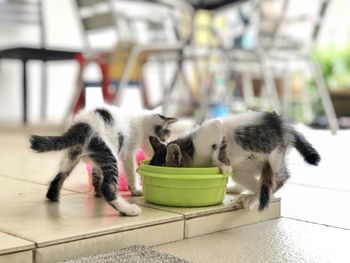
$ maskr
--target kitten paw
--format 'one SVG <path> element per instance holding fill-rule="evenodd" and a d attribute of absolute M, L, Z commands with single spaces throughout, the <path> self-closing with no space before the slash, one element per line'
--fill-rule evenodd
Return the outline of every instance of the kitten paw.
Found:
<path fill-rule="evenodd" d="M 139 206 L 135 204 L 131 204 L 127 202 L 127 201 L 120 197 L 118 199 L 110 202 L 110 205 L 116 209 L 117 210 L 118 210 L 121 215 L 132 216 L 136 216 L 140 214 L 141 212 L 141 210 Z"/>
<path fill-rule="evenodd" d="M 133 196 L 142 196 L 143 195 L 142 191 L 143 190 L 139 188 L 135 189 L 129 188 L 130 191 Z"/>
<path fill-rule="evenodd" d="M 232 209 L 233 207 L 233 210 L 241 209 L 244 208 L 242 203 L 238 201 L 238 202 L 233 204 Z"/>
<path fill-rule="evenodd" d="M 227 165 L 221 165 L 220 168 L 222 174 L 225 175 L 232 175 L 232 167 Z"/>
<path fill-rule="evenodd" d="M 244 194 L 239 197 L 239 200 L 242 204 L 244 209 L 245 208 L 250 209 L 250 210 L 255 208 L 257 207 L 257 203 L 258 199 L 257 200 L 256 195 L 252 194 Z"/>
<path fill-rule="evenodd" d="M 127 207 L 122 208 L 124 209 L 119 209 L 119 211 L 122 215 L 131 216 L 136 216 L 140 214 L 141 212 L 141 210 L 139 206 L 135 204 L 131 204 Z"/>
<path fill-rule="evenodd" d="M 47 200 L 51 202 L 55 202 L 59 201 L 59 195 L 56 193 L 54 193 L 50 191 L 48 191 L 46 195 Z"/>

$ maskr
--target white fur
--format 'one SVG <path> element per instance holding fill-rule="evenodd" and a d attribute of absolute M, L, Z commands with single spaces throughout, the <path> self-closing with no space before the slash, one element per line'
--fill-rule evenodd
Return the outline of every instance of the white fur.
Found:
<path fill-rule="evenodd" d="M 152 156 L 153 152 L 152 148 L 149 142 L 149 136 L 156 136 L 154 129 L 156 125 L 164 125 L 164 121 L 159 116 L 148 111 L 144 111 L 137 113 L 131 113 L 113 106 L 106 105 L 97 108 L 105 108 L 112 116 L 114 121 L 114 125 L 107 125 L 104 121 L 95 111 L 95 109 L 86 109 L 82 111 L 74 118 L 74 122 L 83 122 L 89 124 L 95 133 L 103 139 L 119 162 L 123 163 L 124 170 L 128 180 L 129 188 L 134 196 L 142 195 L 142 190 L 139 183 L 139 178 L 136 172 L 135 153 L 139 148 L 143 148 L 147 157 Z M 133 216 L 138 215 L 141 211 L 138 205 L 130 204 L 119 195 L 117 199 L 109 203 L 121 213 L 126 215 Z M 118 136 L 120 132 L 123 135 L 124 139 L 121 150 L 118 154 L 119 145 Z M 95 171 L 101 171 L 97 166 Z"/>
<path fill-rule="evenodd" d="M 274 150 L 268 157 L 264 154 L 254 154 L 257 158 L 253 161 L 247 159 L 251 152 L 243 150 L 236 142 L 234 138 L 234 129 L 239 126 L 243 125 L 254 124 L 258 121 L 261 114 L 260 112 L 247 112 L 220 119 L 209 120 L 194 130 L 193 142 L 196 150 L 192 166 L 219 166 L 224 174 L 233 174 L 233 179 L 237 186 L 227 190 L 236 193 L 240 190 L 244 189 L 250 191 L 249 195 L 243 195 L 240 200 L 245 208 L 254 208 L 257 204 L 257 195 L 259 191 L 259 183 L 258 179 L 261 173 L 263 165 L 267 157 L 271 160 L 271 164 L 272 168 L 279 169 L 283 156 Z M 223 137 L 226 137 L 227 145 L 227 157 L 229 158 L 231 166 L 223 165 L 218 159 L 218 149 Z M 213 144 L 217 144 L 217 150 L 213 152 L 212 148 Z"/>

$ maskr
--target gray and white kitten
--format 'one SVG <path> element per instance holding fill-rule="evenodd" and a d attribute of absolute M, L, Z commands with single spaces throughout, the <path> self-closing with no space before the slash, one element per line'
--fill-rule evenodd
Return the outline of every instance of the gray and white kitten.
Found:
<path fill-rule="evenodd" d="M 170 134 L 168 126 L 177 120 L 174 118 L 168 118 L 158 114 L 154 114 L 144 111 L 140 113 L 136 114 L 127 113 L 116 107 L 107 105 L 93 109 L 81 111 L 74 119 L 72 126 L 62 136 L 41 136 L 33 135 L 30 140 L 31 148 L 38 152 L 58 151 L 66 150 L 58 172 L 55 178 L 51 182 L 46 196 L 50 201 L 58 201 L 60 191 L 65 180 L 81 159 L 91 161 L 93 167 L 92 172 L 94 189 L 97 196 L 102 196 L 108 203 L 122 214 L 130 216 L 135 216 L 139 214 L 141 210 L 136 204 L 130 204 L 124 200 L 122 196 L 116 194 L 118 178 L 118 168 L 117 161 L 122 161 L 129 185 L 129 189 L 133 195 L 140 195 L 142 194 L 136 173 L 135 160 L 135 152 L 141 147 L 144 149 L 147 156 L 151 156 L 153 152 L 149 142 L 149 136 L 156 136 L 157 139 L 164 141 Z"/>
<path fill-rule="evenodd" d="M 250 194 L 241 196 L 240 200 L 244 207 L 254 208 L 259 201 L 259 209 L 262 210 L 268 206 L 272 194 L 284 185 L 289 176 L 285 160 L 286 151 L 291 147 L 295 147 L 308 163 L 316 166 L 320 160 L 319 154 L 305 138 L 292 127 L 283 122 L 276 113 L 262 112 L 248 112 L 219 119 L 210 120 L 197 127 L 188 134 L 167 144 L 162 143 L 155 137 L 149 137 L 155 153 L 150 162 L 151 165 L 182 167 L 196 167 L 219 166 L 224 174 L 233 174 L 233 180 L 239 186 L 229 190 L 234 193 L 240 193 L 242 189 L 249 190 Z"/>

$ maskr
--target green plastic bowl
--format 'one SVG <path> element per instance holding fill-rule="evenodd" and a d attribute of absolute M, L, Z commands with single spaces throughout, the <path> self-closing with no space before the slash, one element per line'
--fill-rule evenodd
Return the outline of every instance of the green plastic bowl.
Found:
<path fill-rule="evenodd" d="M 149 161 L 143 161 L 140 166 L 139 172 L 143 180 L 143 192 L 145 200 L 152 203 L 169 206 L 188 207 L 194 207 L 209 206 L 221 203 L 224 199 L 228 177 L 220 173 L 220 169 L 216 167 L 200 168 L 180 168 L 155 166 L 149 165 Z"/>

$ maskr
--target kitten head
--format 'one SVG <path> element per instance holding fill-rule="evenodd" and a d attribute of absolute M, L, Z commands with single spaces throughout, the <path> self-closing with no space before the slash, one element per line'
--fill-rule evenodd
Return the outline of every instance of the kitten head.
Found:
<path fill-rule="evenodd" d="M 183 167 L 184 165 L 184 156 L 180 149 L 179 145 L 173 142 L 167 145 L 159 140 L 158 138 L 154 136 L 150 136 L 149 139 L 154 152 L 154 154 L 151 160 L 150 161 L 150 165 L 160 166 L 177 167 Z"/>
<path fill-rule="evenodd" d="M 212 158 L 214 151 L 218 150 L 222 137 L 221 121 L 217 120 L 210 120 L 197 127 L 187 135 L 179 138 L 171 142 L 167 145 L 161 142 L 156 138 L 150 138 L 150 142 L 153 148 L 154 154 L 150 162 L 151 165 L 177 167 L 204 167 L 212 165 Z"/>
<path fill-rule="evenodd" d="M 172 117 L 166 117 L 162 115 L 158 114 L 152 114 L 152 117 L 150 121 L 151 128 L 150 126 L 151 131 L 149 135 L 150 136 L 155 136 L 164 142 L 169 138 L 171 133 L 168 127 L 172 124 L 177 121 L 177 119 Z"/>

